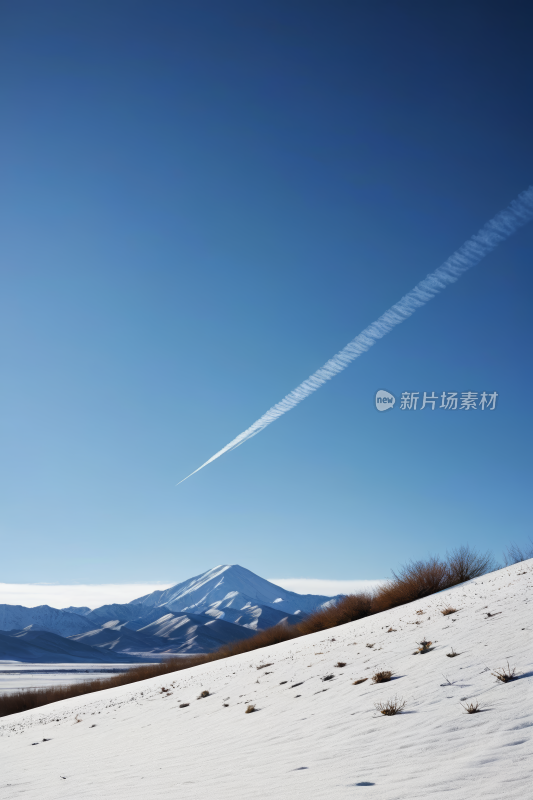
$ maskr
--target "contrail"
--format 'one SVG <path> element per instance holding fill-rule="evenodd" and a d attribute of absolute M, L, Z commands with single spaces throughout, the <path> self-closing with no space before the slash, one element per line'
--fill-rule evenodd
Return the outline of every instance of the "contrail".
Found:
<path fill-rule="evenodd" d="M 181 483 L 227 452 L 239 446 L 290 410 L 345 368 L 395 327 L 409 317 L 419 308 L 423 306 L 450 284 L 456 282 L 462 274 L 478 263 L 500 244 L 533 218 L 533 185 L 518 196 L 508 207 L 497 214 L 455 252 L 436 270 L 430 274 L 378 319 L 366 328 L 338 353 L 243 432 L 193 472 L 177 484 Z"/>

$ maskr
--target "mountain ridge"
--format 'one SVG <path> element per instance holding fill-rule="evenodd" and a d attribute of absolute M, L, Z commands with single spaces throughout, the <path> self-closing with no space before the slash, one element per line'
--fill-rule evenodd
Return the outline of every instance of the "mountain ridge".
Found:
<path fill-rule="evenodd" d="M 294 624 L 307 614 L 335 602 L 336 598 L 319 595 L 301 595 L 283 589 L 239 565 L 220 565 L 164 590 L 158 590 L 123 604 L 111 603 L 93 609 L 73 607 L 58 610 L 45 605 L 30 609 L 20 606 L 0 605 L 0 629 L 12 638 L 26 636 L 26 650 L 20 645 L 17 652 L 28 654 L 29 661 L 37 644 L 37 632 L 47 632 L 63 638 L 63 642 L 54 642 L 57 652 L 69 653 L 76 658 L 73 648 L 82 645 L 96 652 L 111 652 L 137 658 L 162 658 L 172 655 L 211 652 L 225 644 L 247 638 L 256 632 L 281 623 Z M 0 659 L 13 655 L 15 643 L 0 639 Z M 35 639 L 36 645 L 30 646 L 30 641 Z"/>

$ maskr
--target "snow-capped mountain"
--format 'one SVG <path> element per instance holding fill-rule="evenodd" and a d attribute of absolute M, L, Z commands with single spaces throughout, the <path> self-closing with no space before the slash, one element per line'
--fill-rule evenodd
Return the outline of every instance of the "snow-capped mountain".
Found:
<path fill-rule="evenodd" d="M 139 605 L 145 607 L 166 607 L 169 611 L 180 612 L 205 613 L 211 609 L 218 609 L 222 611 L 227 608 L 238 610 L 257 605 L 266 606 L 293 615 L 306 614 L 332 602 L 332 598 L 318 595 L 301 595 L 285 590 L 238 565 L 221 565 L 191 579 L 178 584 L 166 590 L 158 590 L 132 601 L 129 605 Z"/>

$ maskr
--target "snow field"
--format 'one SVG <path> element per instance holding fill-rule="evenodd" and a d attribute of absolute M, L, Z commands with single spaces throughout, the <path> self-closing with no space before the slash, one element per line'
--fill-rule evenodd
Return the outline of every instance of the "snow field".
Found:
<path fill-rule="evenodd" d="M 520 798 L 532 797 L 533 668 L 531 595 L 533 562 L 528 560 L 425 599 L 348 625 L 166 676 L 54 704 L 0 720 L 0 797 L 50 800 L 163 798 L 232 800 L 274 797 L 278 800 L 373 797 L 382 800 L 410 800 L 429 797 L 450 800 Z M 397 695 L 406 701 L 405 711 L 390 718 L 377 713 L 374 704 Z M 491 674 L 508 662 L 517 669 L 517 678 L 504 685 Z M 378 670 L 393 670 L 392 681 L 373 685 L 371 676 Z M 482 712 L 468 715 L 460 705 L 473 699 L 481 702 Z M 412 655 L 425 638 L 433 643 L 428 653 Z M 449 605 L 459 610 L 445 617 L 439 610 Z M 249 704 L 256 705 L 256 713 L 244 714 Z M 448 659 L 452 647 L 460 655 Z M 197 699 L 203 689 L 211 696 Z"/>

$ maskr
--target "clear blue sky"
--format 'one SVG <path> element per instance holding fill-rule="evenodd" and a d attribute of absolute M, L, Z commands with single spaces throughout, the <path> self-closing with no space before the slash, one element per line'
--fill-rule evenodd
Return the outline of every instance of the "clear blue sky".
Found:
<path fill-rule="evenodd" d="M 295 410 L 179 487 L 174 485 L 237 435 L 401 297 L 533 181 L 533 89 L 532 10 L 530 2 L 335 1 L 133 0 L 4 0 L 0 3 L 1 205 L 0 580 L 11 582 L 179 581 L 220 563 L 238 563 L 264 576 L 356 579 L 381 577 L 404 561 L 465 543 L 501 552 L 507 541 L 524 541 L 531 529 L 531 311 L 533 224 L 521 231 Z M 372 399 L 377 389 L 401 391 L 498 391 L 496 412 L 376 413 Z"/>

